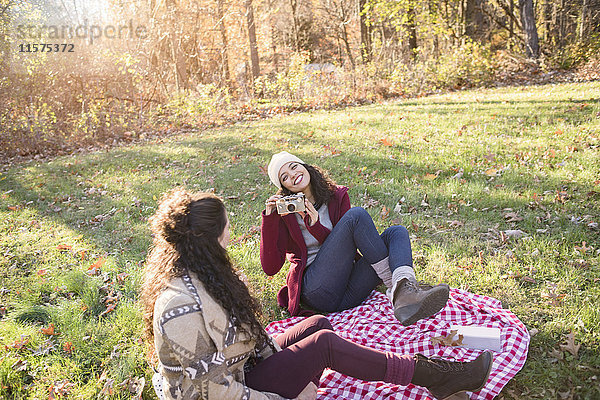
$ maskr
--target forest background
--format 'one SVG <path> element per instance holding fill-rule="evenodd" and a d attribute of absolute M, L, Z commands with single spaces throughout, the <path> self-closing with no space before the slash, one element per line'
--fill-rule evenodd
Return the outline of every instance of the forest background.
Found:
<path fill-rule="evenodd" d="M 199 126 L 212 126 L 302 109 L 325 108 L 376 101 L 394 97 L 410 97 L 470 87 L 596 79 L 599 75 L 600 23 L 600 0 L 198 0 L 168 0 L 30 1 L 0 0 L 0 157 L 5 161 L 70 152 L 77 149 L 113 145 Z M 76 50 L 55 52 L 41 45 L 45 42 L 73 44 Z M 39 42 L 39 49 L 35 52 L 32 43 Z"/>

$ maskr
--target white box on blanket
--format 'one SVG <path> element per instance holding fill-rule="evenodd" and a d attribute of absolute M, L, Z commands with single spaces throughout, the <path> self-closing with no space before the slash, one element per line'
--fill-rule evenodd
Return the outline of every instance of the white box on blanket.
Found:
<path fill-rule="evenodd" d="M 487 349 L 498 352 L 502 352 L 501 335 L 500 328 L 494 328 L 475 326 L 452 325 L 451 330 L 457 330 L 457 335 L 463 335 L 463 339 L 462 342 L 464 347 L 475 349 L 485 350 Z"/>

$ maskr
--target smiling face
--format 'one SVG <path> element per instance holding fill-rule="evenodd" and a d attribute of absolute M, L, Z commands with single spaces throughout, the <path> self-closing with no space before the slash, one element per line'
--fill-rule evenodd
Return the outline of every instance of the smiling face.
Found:
<path fill-rule="evenodd" d="M 287 163 L 282 166 L 279 172 L 279 180 L 283 187 L 294 193 L 303 192 L 306 190 L 310 183 L 310 175 L 307 169 L 300 163 L 293 161 Z"/>

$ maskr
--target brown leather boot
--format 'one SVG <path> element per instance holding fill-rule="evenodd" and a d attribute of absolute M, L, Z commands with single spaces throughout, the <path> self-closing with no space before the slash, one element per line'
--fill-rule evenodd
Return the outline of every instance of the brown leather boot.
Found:
<path fill-rule="evenodd" d="M 408 278 L 405 278 L 396 284 L 395 289 L 392 295 L 392 301 L 394 309 L 394 315 L 405 327 L 413 324 L 420 319 L 427 318 L 441 310 L 446 305 L 449 295 L 449 288 L 447 284 L 440 284 L 433 287 L 421 288 L 416 281 Z"/>
<path fill-rule="evenodd" d="M 481 390 L 487 381 L 492 367 L 493 355 L 492 351 L 486 350 L 474 360 L 470 362 L 456 362 L 439 359 L 430 359 L 420 354 L 415 355 L 416 365 L 411 383 L 427 388 L 436 399 L 443 400 L 457 393 L 466 391 L 475 392 Z"/>

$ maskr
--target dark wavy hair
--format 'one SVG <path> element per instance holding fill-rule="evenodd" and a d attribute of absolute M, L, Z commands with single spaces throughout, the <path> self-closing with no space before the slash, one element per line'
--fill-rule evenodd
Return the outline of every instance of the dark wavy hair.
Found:
<path fill-rule="evenodd" d="M 237 328 L 244 330 L 255 338 L 259 349 L 271 344 L 266 333 L 259 322 L 261 311 L 259 303 L 254 299 L 234 268 L 226 250 L 221 246 L 218 240 L 225 228 L 227 222 L 226 209 L 221 199 L 210 193 L 191 193 L 183 189 L 176 189 L 165 194 L 159 203 L 157 211 L 149 220 L 153 237 L 153 244 L 146 259 L 141 297 L 146 338 L 153 354 L 154 333 L 153 328 L 154 306 L 160 294 L 170 280 L 183 274 L 196 275 L 212 298 L 228 312 Z"/>
<path fill-rule="evenodd" d="M 336 183 L 332 180 L 327 172 L 317 166 L 306 164 L 301 164 L 306 168 L 310 176 L 310 180 L 311 190 L 315 200 L 315 208 L 318 209 L 322 204 L 327 204 L 335 192 L 337 187 Z M 290 190 L 282 186 L 282 187 L 277 194 L 287 196 L 293 194 Z"/>

